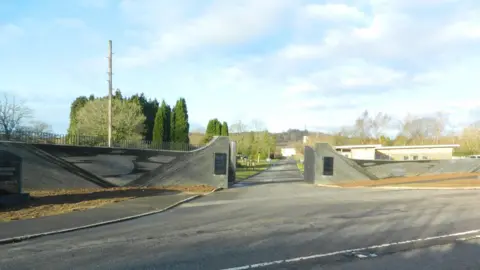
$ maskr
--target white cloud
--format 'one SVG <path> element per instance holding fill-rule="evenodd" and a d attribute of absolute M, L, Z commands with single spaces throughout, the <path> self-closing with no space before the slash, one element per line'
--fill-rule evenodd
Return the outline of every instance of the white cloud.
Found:
<path fill-rule="evenodd" d="M 305 11 L 306 15 L 312 18 L 316 18 L 321 19 L 335 21 L 341 21 L 345 20 L 350 21 L 361 21 L 367 18 L 364 13 L 355 7 L 342 4 L 310 4 L 305 6 Z"/>
<path fill-rule="evenodd" d="M 279 56 L 289 59 L 309 59 L 321 57 L 324 55 L 322 50 L 321 49 L 320 50 L 318 45 L 298 45 L 292 44 L 278 52 Z"/>
<path fill-rule="evenodd" d="M 480 51 L 478 2 L 469 0 L 460 1 L 448 0 L 425 1 L 405 0 L 366 0 L 332 1 L 328 4 L 313 4 L 306 0 L 214 0 L 206 2 L 194 0 L 171 1 L 141 0 L 123 0 L 116 8 L 108 11 L 113 16 L 115 31 L 104 25 L 98 27 L 100 32 L 113 33 L 112 37 L 95 39 L 87 49 L 77 49 L 85 58 L 74 67 L 85 72 L 75 72 L 76 94 L 93 88 L 102 93 L 106 87 L 106 43 L 107 38 L 114 38 L 114 84 L 126 93 L 143 92 L 148 96 L 165 99 L 170 102 L 181 95 L 187 98 L 193 121 L 203 123 L 214 116 L 230 122 L 236 119 L 262 118 L 272 131 L 308 127 L 338 127 L 349 124 L 364 110 L 389 113 L 401 119 L 406 113 L 425 114 L 440 110 L 451 112 L 454 123 L 465 123 L 480 104 L 475 101 L 478 94 L 480 58 L 475 57 Z M 78 21 L 71 19 L 56 20 L 65 27 L 82 27 L 81 20 L 89 22 L 90 28 L 96 28 L 88 16 L 79 16 Z M 0 32 L 8 29 L 11 37 L 16 27 L 0 27 Z M 106 1 L 96 7 L 108 6 Z M 96 45 L 99 49 L 89 54 Z"/>
<path fill-rule="evenodd" d="M 395 70 L 387 67 L 382 66 L 359 59 L 350 59 L 347 61 L 338 63 L 323 69 L 317 69 L 304 77 L 303 85 L 315 85 L 317 90 L 323 94 L 336 95 L 341 95 L 343 90 L 354 89 L 369 88 L 373 89 L 377 87 L 391 87 L 400 83 L 406 78 L 406 74 L 404 72 Z M 361 91 L 356 93 L 361 95 Z"/>
<path fill-rule="evenodd" d="M 479 16 L 471 9 L 467 13 L 464 6 L 449 0 L 427 1 L 401 0 L 358 0 L 359 6 L 342 4 L 308 5 L 299 1 L 225 1 L 215 0 L 212 6 L 200 8 L 187 0 L 167 9 L 164 2 L 149 0 L 135 1 L 125 0 L 122 5 L 124 14 L 133 27 L 130 31 L 138 30 L 148 36 L 142 46 L 134 47 L 115 62 L 127 66 L 153 66 L 161 60 L 167 67 L 172 61 L 197 61 L 198 72 L 187 78 L 176 78 L 184 82 L 188 81 L 194 89 L 202 89 L 202 95 L 235 102 L 235 108 L 225 105 L 222 109 L 225 118 L 262 118 L 273 131 L 310 126 L 333 128 L 351 124 L 362 110 L 390 113 L 401 119 L 409 112 L 415 114 L 428 114 L 439 110 L 449 112 L 454 123 L 465 123 L 479 104 L 472 99 L 475 86 L 480 84 L 473 74 L 479 74 L 480 59 L 472 58 L 472 51 L 463 49 L 464 41 L 475 41 Z M 196 55 L 241 45 L 280 29 L 288 38 L 284 45 L 258 54 L 227 57 L 210 53 L 208 61 Z M 287 16 L 300 16 L 296 29 L 288 29 Z M 206 111 L 202 117 L 209 120 Z M 319 26 L 317 22 L 329 22 Z M 271 105 L 265 107 L 265 99 Z M 255 107 L 254 112 L 246 108 Z M 190 10 L 187 3 L 194 5 Z"/>
<path fill-rule="evenodd" d="M 446 40 L 471 39 L 480 39 L 480 9 L 475 11 L 471 11 L 461 15 L 453 22 L 446 26 L 444 31 L 443 36 Z"/>
<path fill-rule="evenodd" d="M 78 2 L 80 6 L 91 8 L 105 8 L 110 4 L 110 0 L 79 0 L 79 2 Z"/>
<path fill-rule="evenodd" d="M 58 26 L 68 28 L 79 29 L 84 28 L 86 27 L 86 23 L 82 20 L 77 18 L 58 18 L 54 20 L 54 23 Z"/>
<path fill-rule="evenodd" d="M 208 46 L 220 46 L 225 45 L 238 44 L 260 36 L 275 27 L 275 23 L 281 18 L 280 15 L 294 2 L 287 0 L 270 0 L 258 1 L 254 0 L 234 1 L 221 1 L 217 0 L 199 15 L 194 18 L 182 22 L 177 25 L 173 25 L 168 29 L 162 28 L 160 32 L 153 30 L 152 34 L 157 37 L 145 48 L 136 48 L 120 60 L 125 65 L 147 65 L 153 62 L 163 60 L 172 56 L 179 55 L 192 50 Z M 157 17 L 166 12 L 165 10 L 159 11 Z M 135 5 L 135 2 L 127 1 L 129 6 Z M 158 7 L 154 4 L 152 8 Z M 151 23 L 156 22 L 154 18 Z"/>
<path fill-rule="evenodd" d="M 22 36 L 24 34 L 24 30 L 20 27 L 14 24 L 9 23 L 9 24 L 0 25 L 0 44 Z"/>
<path fill-rule="evenodd" d="M 319 89 L 317 86 L 310 82 L 298 82 L 300 83 L 293 84 L 286 88 L 284 94 L 289 95 L 293 95 L 310 93 L 318 90 Z"/>

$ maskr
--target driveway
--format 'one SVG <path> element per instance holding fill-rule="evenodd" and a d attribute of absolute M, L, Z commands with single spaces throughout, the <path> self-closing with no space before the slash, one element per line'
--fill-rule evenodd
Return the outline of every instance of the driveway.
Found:
<path fill-rule="evenodd" d="M 300 175 L 293 162 L 283 161 L 270 169 L 233 188 L 188 203 L 164 213 L 122 223 L 60 235 L 45 237 L 15 244 L 0 246 L 0 269 L 225 269 L 247 269 L 259 263 L 268 262 L 266 269 L 388 269 L 409 269 L 408 265 L 414 265 L 418 268 L 426 264 L 432 269 L 467 269 L 462 267 L 477 265 L 479 252 L 476 240 L 457 242 L 456 239 L 477 234 L 476 229 L 480 228 L 480 213 L 474 210 L 478 204 L 480 191 L 392 190 L 321 188 L 312 186 L 300 181 Z M 348 250 L 372 246 L 389 243 L 388 248 L 357 253 Z M 450 257 L 453 265 L 439 260 L 441 256 Z M 299 258 L 287 264 L 279 264 L 282 259 Z M 389 244 L 415 239 L 419 241 L 398 245 Z M 450 234 L 472 231 L 458 236 Z M 429 237 L 442 236 L 428 241 Z"/>

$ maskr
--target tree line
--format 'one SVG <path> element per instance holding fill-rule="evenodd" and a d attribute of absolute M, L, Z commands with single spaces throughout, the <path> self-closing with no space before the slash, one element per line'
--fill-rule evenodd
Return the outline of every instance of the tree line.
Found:
<path fill-rule="evenodd" d="M 457 154 L 466 155 L 476 154 L 480 153 L 480 121 L 476 121 L 465 127 L 461 131 L 456 131 L 449 120 L 449 115 L 444 112 L 436 112 L 428 116 L 424 116 L 408 114 L 402 119 L 398 119 L 386 113 L 380 112 L 376 114 L 372 114 L 366 110 L 359 115 L 351 125 L 343 127 L 337 132 L 331 134 L 309 135 L 309 143 L 312 144 L 316 142 L 327 142 L 333 145 L 374 144 L 381 144 L 387 146 L 421 145 L 434 144 L 458 144 L 461 146 L 456 150 Z M 300 149 L 303 147 L 299 141 L 296 146 Z"/>
<path fill-rule="evenodd" d="M 188 111 L 185 98 L 180 98 L 176 103 L 174 107 L 172 108 L 163 100 L 160 107 L 157 111 L 155 117 L 152 137 L 152 141 L 157 144 L 164 142 L 172 142 L 189 143 L 189 132 Z"/>
<path fill-rule="evenodd" d="M 0 139 L 9 140 L 16 136 L 22 136 L 22 133 L 37 134 L 52 132 L 51 126 L 43 121 L 33 118 L 33 112 L 23 101 L 16 98 L 15 96 L 4 93 L 0 99 Z"/>
<path fill-rule="evenodd" d="M 208 121 L 204 137 L 203 142 L 208 142 L 215 136 L 229 136 L 229 128 L 227 122 L 222 122 L 220 121 L 216 118 L 210 120 Z"/>
<path fill-rule="evenodd" d="M 230 138 L 237 142 L 237 153 L 243 155 L 247 156 L 252 159 L 256 159 L 258 157 L 264 159 L 277 152 L 276 150 L 277 139 L 275 135 L 269 132 L 264 122 L 258 119 L 253 119 L 249 124 L 242 121 L 238 121 L 231 125 Z"/>
<path fill-rule="evenodd" d="M 159 144 L 164 142 L 189 143 L 189 125 L 187 104 L 185 98 L 179 98 L 173 108 L 167 105 L 165 101 L 160 105 L 157 99 L 147 99 L 144 94 L 136 94 L 129 97 L 123 96 L 118 89 L 112 97 L 112 140 L 115 142 L 127 140 L 128 141 L 138 141 L 142 140 L 154 144 Z M 108 96 L 98 97 L 91 95 L 89 97 L 83 96 L 78 97 L 71 103 L 70 120 L 68 131 L 68 137 L 74 139 L 79 136 L 91 136 L 101 138 L 106 138 L 108 134 Z"/>

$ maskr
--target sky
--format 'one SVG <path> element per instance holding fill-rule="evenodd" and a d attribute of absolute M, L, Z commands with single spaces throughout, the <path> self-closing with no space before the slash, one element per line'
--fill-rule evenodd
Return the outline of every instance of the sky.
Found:
<path fill-rule="evenodd" d="M 440 111 L 448 113 L 452 124 L 458 128 L 480 118 L 480 2 L 476 0 L 347 0 L 343 1 L 271 0 L 71 0 L 5 0 L 0 2 L 0 91 L 13 94 L 34 110 L 36 118 L 50 124 L 57 133 L 66 133 L 71 102 L 80 95 L 104 95 L 108 93 L 107 58 L 108 40 L 113 40 L 113 86 L 127 95 L 143 92 L 147 96 L 173 104 L 180 97 L 186 98 L 192 126 L 205 126 L 209 119 L 216 118 L 229 123 L 261 119 L 272 133 L 294 128 L 328 132 L 352 123 L 365 109 L 372 113 L 384 112 L 401 119 L 407 114 L 428 115 Z"/>

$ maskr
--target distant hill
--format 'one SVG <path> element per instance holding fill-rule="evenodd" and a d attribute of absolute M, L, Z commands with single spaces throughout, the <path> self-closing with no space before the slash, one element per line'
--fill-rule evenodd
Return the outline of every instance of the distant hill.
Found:
<path fill-rule="evenodd" d="M 277 133 L 269 133 L 276 137 L 276 143 L 277 147 L 288 147 L 286 146 L 292 147 L 296 144 L 303 143 L 303 136 L 308 136 L 313 139 L 314 138 L 319 137 L 332 136 L 326 133 L 320 132 L 311 132 L 304 130 L 292 129 L 286 130 L 288 131 Z M 193 130 L 190 134 L 190 142 L 193 144 L 201 144 L 204 136 L 204 130 L 200 131 L 198 130 Z M 242 134 L 230 134 L 233 136 L 237 136 Z"/>
<path fill-rule="evenodd" d="M 190 142 L 190 144 L 197 145 L 203 144 L 204 133 L 196 132 L 190 132 L 189 136 Z"/>
<path fill-rule="evenodd" d="M 273 135 L 275 135 L 277 139 L 277 146 L 282 147 L 290 146 L 291 148 L 294 144 L 298 143 L 302 143 L 303 141 L 303 137 L 305 136 L 314 137 L 327 136 L 331 135 L 326 133 L 320 132 L 310 132 L 306 130 L 291 129 L 287 130 L 287 131 L 279 133 L 273 133 Z"/>
<path fill-rule="evenodd" d="M 191 123 L 190 126 L 190 132 L 193 133 L 204 133 L 206 129 L 204 126 L 196 123 Z"/>

